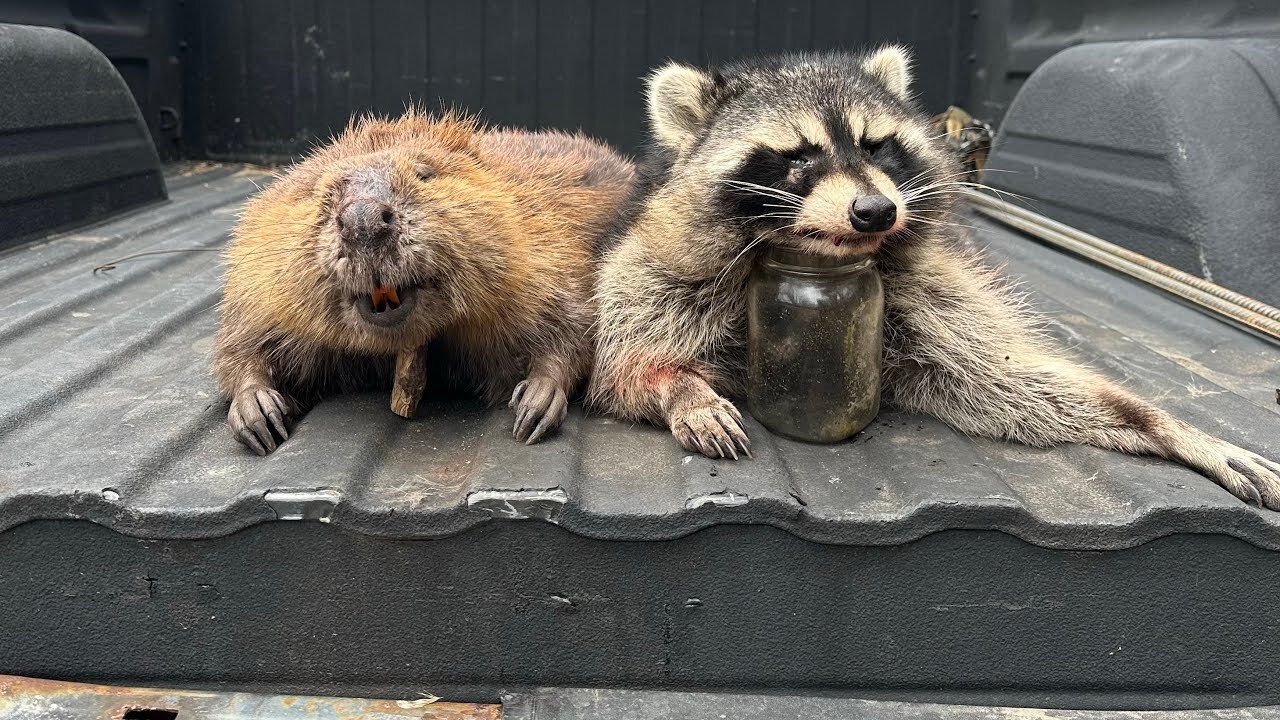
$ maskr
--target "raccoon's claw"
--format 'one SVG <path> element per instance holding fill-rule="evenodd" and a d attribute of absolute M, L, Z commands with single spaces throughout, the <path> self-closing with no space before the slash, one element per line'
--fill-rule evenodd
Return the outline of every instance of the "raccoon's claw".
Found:
<path fill-rule="evenodd" d="M 1223 486 L 1238 497 L 1257 506 L 1273 510 L 1280 510 L 1280 466 L 1248 451 L 1240 450 L 1238 456 L 1226 458 L 1227 468 L 1236 476 L 1222 480 Z"/>
<path fill-rule="evenodd" d="M 532 377 L 518 384 L 512 395 L 509 406 L 516 409 L 516 418 L 513 427 L 513 437 L 526 444 L 535 444 L 548 432 L 558 427 L 567 415 L 568 401 L 566 392 L 553 380 L 543 377 Z"/>
<path fill-rule="evenodd" d="M 1174 458 L 1206 475 L 1244 502 L 1272 510 L 1280 510 L 1280 465 L 1254 453 L 1219 439 L 1195 431 L 1190 438 L 1181 438 L 1174 443 Z"/>
<path fill-rule="evenodd" d="M 258 455 L 263 456 L 275 450 L 278 445 L 289 438 L 286 420 L 291 413 L 290 403 L 275 389 L 259 384 L 253 384 L 241 389 L 231 401 L 228 416 L 228 424 L 233 434 L 239 442 Z"/>
<path fill-rule="evenodd" d="M 742 416 L 735 406 L 722 398 L 717 398 L 712 405 L 692 408 L 672 418 L 670 424 L 673 435 L 684 449 L 698 452 L 711 458 L 739 459 L 740 454 L 751 458 L 750 441 L 742 425 Z"/>

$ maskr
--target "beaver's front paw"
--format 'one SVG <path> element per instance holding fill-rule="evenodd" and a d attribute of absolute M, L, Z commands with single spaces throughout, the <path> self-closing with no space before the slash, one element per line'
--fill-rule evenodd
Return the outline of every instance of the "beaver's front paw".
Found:
<path fill-rule="evenodd" d="M 263 456 L 275 450 L 278 444 L 272 429 L 278 434 L 280 443 L 288 439 L 289 435 L 285 420 L 291 413 L 291 405 L 282 394 L 272 388 L 259 384 L 252 384 L 241 389 L 232 400 L 228 415 L 228 424 L 236 439 L 258 455 Z"/>
<path fill-rule="evenodd" d="M 557 383 L 549 378 L 535 376 L 527 379 L 516 386 L 509 404 L 517 412 L 512 434 L 516 439 L 527 444 L 534 444 L 548 432 L 558 427 L 567 415 L 568 399 L 565 390 Z"/>
<path fill-rule="evenodd" d="M 670 415 L 669 422 L 672 433 L 684 449 L 701 453 L 709 458 L 727 458 L 738 459 L 739 453 L 750 457 L 750 442 L 743 427 L 741 414 L 732 403 L 718 396 L 705 403 L 675 410 Z"/>

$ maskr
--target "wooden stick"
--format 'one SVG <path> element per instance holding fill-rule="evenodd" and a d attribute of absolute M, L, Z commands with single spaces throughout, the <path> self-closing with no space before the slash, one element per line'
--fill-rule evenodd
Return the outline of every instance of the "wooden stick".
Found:
<path fill-rule="evenodd" d="M 424 392 L 427 382 L 427 346 L 423 345 L 415 350 L 401 352 L 397 355 L 391 399 L 391 410 L 398 415 L 407 418 L 413 417 Z"/>

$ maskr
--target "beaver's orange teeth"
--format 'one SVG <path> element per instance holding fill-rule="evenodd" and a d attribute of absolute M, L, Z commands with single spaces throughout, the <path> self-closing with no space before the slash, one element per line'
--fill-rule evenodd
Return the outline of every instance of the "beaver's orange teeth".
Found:
<path fill-rule="evenodd" d="M 371 293 L 371 297 L 372 307 L 375 312 L 381 312 L 388 309 L 394 309 L 400 306 L 400 300 L 396 289 L 391 286 L 381 285 L 374 288 Z"/>

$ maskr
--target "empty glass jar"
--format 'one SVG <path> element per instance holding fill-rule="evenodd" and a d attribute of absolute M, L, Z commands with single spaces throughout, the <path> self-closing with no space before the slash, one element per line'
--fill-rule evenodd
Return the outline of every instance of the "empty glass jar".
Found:
<path fill-rule="evenodd" d="M 836 442 L 850 437 L 868 425 L 879 412 L 884 307 L 883 288 L 872 257 L 831 258 L 772 248 L 759 257 L 748 283 L 748 404 L 751 414 L 772 432 L 790 438 L 813 442 Z"/>

